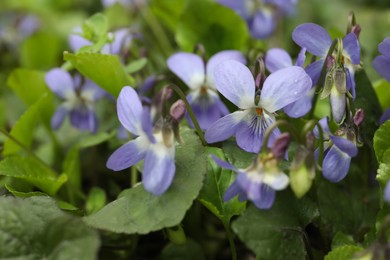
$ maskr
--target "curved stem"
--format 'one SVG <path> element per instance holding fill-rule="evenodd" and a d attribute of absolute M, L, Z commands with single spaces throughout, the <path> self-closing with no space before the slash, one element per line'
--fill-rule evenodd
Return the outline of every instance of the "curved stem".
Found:
<path fill-rule="evenodd" d="M 294 138 L 299 142 L 300 140 L 299 136 L 297 133 L 296 129 L 292 124 L 285 120 L 279 120 L 267 128 L 266 132 L 265 132 L 260 152 L 265 152 L 268 148 L 267 143 L 268 145 L 268 141 L 274 129 L 279 126 L 284 125 L 288 127 L 288 132 L 291 133 Z"/>
<path fill-rule="evenodd" d="M 207 143 L 204 137 L 203 132 L 196 118 L 190 105 L 187 100 L 185 95 L 181 89 L 175 85 L 172 84 L 168 86 L 171 87 L 179 96 L 184 102 L 186 106 L 188 112 L 191 119 L 194 124 L 196 130 L 203 145 L 206 146 L 207 144 Z"/>
<path fill-rule="evenodd" d="M 230 228 L 229 221 L 222 221 L 224 226 L 229 243 L 230 248 L 231 250 L 232 256 L 232 260 L 237 260 L 237 252 L 234 241 L 234 238 Z"/>
<path fill-rule="evenodd" d="M 318 161 L 317 166 L 318 166 L 320 170 L 322 170 L 322 166 L 324 150 L 324 137 L 323 130 L 320 124 L 317 121 L 316 125 L 319 133 L 320 144 L 319 142 L 319 148 Z"/>

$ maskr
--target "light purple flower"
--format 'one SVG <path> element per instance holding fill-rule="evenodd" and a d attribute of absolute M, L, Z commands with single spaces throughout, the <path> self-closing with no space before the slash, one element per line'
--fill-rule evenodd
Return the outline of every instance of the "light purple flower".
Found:
<path fill-rule="evenodd" d="M 123 5 L 123 6 L 128 8 L 133 7 L 134 3 L 134 0 L 102 0 L 102 5 L 106 8 L 111 6 L 117 3 Z"/>
<path fill-rule="evenodd" d="M 259 209 L 269 209 L 273 204 L 275 197 L 275 191 L 285 189 L 289 183 L 289 177 L 277 167 L 277 159 L 265 160 L 258 159 L 245 169 L 238 169 L 226 162 L 213 155 L 211 156 L 220 167 L 234 171 L 238 174 L 232 185 L 228 188 L 223 197 L 224 201 L 230 200 L 238 195 L 239 201 L 251 200 Z"/>
<path fill-rule="evenodd" d="M 276 48 L 272 48 L 266 53 L 265 60 L 265 64 L 267 69 L 272 73 L 278 70 L 289 67 L 293 66 L 292 58 L 290 56 L 284 49 Z M 297 101 L 292 103 L 288 105 L 283 109 L 286 114 L 292 118 L 296 118 L 301 117 L 308 113 L 312 107 L 312 100 L 314 95 L 315 89 L 312 85 L 311 89 Z M 303 48 L 298 55 L 297 59 L 295 63 L 295 67 L 296 66 L 304 67 L 303 66 L 305 59 L 305 53 L 306 49 Z"/>
<path fill-rule="evenodd" d="M 386 109 L 381 116 L 379 120 L 379 123 L 382 124 L 386 121 L 390 119 L 390 107 Z"/>
<path fill-rule="evenodd" d="M 242 63 L 245 63 L 245 57 L 238 51 L 229 50 L 225 51 L 222 51 L 212 56 L 205 67 L 203 60 L 197 54 L 181 52 L 173 55 L 167 60 L 167 64 L 170 70 L 175 74 L 190 88 L 190 92 L 187 96 L 187 99 L 202 129 L 206 130 L 210 125 L 223 116 L 229 113 L 229 111 L 220 99 L 216 91 L 213 72 L 217 65 L 224 61 L 231 60 L 235 60 Z M 187 113 L 187 121 L 193 126 L 192 122 Z"/>
<path fill-rule="evenodd" d="M 385 187 L 384 192 L 384 201 L 387 201 L 385 202 L 390 203 L 390 181 L 388 181 Z"/>
<path fill-rule="evenodd" d="M 141 101 L 133 88 L 126 86 L 121 91 L 118 97 L 117 106 L 117 111 L 119 120 L 124 127 L 130 132 L 138 137 L 121 146 L 110 156 L 107 162 L 107 167 L 115 171 L 119 171 L 127 168 L 144 159 L 144 165 L 142 177 L 142 182 L 145 189 L 153 194 L 158 196 L 163 194 L 170 186 L 174 177 L 176 167 L 174 162 L 175 152 L 175 146 L 174 133 L 168 129 L 164 130 L 153 128 L 150 112 L 148 108 L 142 106 Z"/>
<path fill-rule="evenodd" d="M 98 120 L 94 111 L 94 103 L 98 100 L 104 97 L 107 93 L 93 82 L 87 79 L 82 85 L 81 82 L 81 77 L 72 77 L 68 72 L 59 68 L 55 68 L 46 73 L 45 78 L 46 83 L 52 91 L 64 101 L 57 109 L 51 120 L 51 125 L 53 129 L 58 129 L 61 125 L 68 114 L 70 118 L 71 125 L 83 131 L 89 131 L 92 133 L 96 133 L 98 126 Z"/>
<path fill-rule="evenodd" d="M 308 66 L 306 70 L 313 80 L 313 84 L 316 85 L 320 77 L 321 71 L 327 56 L 328 51 L 332 44 L 332 40 L 330 36 L 324 28 L 316 24 L 310 23 L 307 23 L 300 25 L 293 31 L 292 38 L 300 47 L 305 48 L 310 53 L 320 58 L 319 60 Z M 333 73 L 336 69 L 344 73 L 346 90 L 350 92 L 353 98 L 355 98 L 355 86 L 356 84 L 354 78 L 355 71 L 360 62 L 360 46 L 357 37 L 354 33 L 349 33 L 342 40 L 343 47 L 342 58 L 342 64 L 336 64 L 336 66 L 341 66 L 335 69 L 333 64 L 330 72 Z M 346 95 L 344 91 L 334 87 L 333 87 L 327 91 L 325 96 L 330 95 L 330 101 L 332 109 L 332 115 L 337 123 L 341 122 L 345 114 Z M 332 54 L 334 60 L 336 54 Z M 333 74 L 329 76 L 333 77 Z"/>
<path fill-rule="evenodd" d="M 318 121 L 323 131 L 324 137 L 324 158 L 322 166 L 322 173 L 325 178 L 332 182 L 338 182 L 345 178 L 349 170 L 351 158 L 356 156 L 358 152 L 358 149 L 355 142 L 347 139 L 345 135 L 337 136 L 332 134 L 329 128 L 328 123 L 328 116 Z M 314 130 L 314 135 L 319 139 L 319 133 L 317 127 Z M 314 153 L 318 154 L 318 150 Z"/>
<path fill-rule="evenodd" d="M 386 37 L 378 46 L 378 49 L 381 54 L 375 58 L 372 64 L 376 71 L 389 82 L 390 82 L 390 37 Z"/>
<path fill-rule="evenodd" d="M 312 85 L 311 79 L 301 67 L 295 66 L 290 67 L 279 70 L 271 74 L 265 81 L 260 94 L 256 92 L 255 81 L 249 69 L 244 65 L 236 61 L 231 61 L 222 62 L 216 69 L 214 74 L 216 86 L 219 92 L 238 107 L 240 110 L 227 115 L 213 123 L 206 131 L 205 136 L 207 142 L 212 143 L 225 140 L 234 135 L 235 135 L 238 146 L 248 152 L 257 153 L 260 149 L 266 129 L 275 122 L 275 112 L 296 101 L 306 94 Z M 269 144 L 272 144 L 274 140 L 281 132 L 276 127 L 271 135 Z"/>
<path fill-rule="evenodd" d="M 243 0 L 238 1 L 236 0 L 218 0 L 219 3 L 232 9 L 238 14 L 245 20 L 250 31 L 253 37 L 257 39 L 264 39 L 270 37 L 275 30 L 278 18 L 285 15 L 291 15 L 295 13 L 295 7 L 297 3 L 297 0 L 261 0 L 263 1 Z"/>

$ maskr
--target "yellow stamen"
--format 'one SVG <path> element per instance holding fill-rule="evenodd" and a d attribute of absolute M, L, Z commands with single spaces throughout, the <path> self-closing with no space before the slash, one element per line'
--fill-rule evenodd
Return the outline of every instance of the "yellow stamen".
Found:
<path fill-rule="evenodd" d="M 256 108 L 256 112 L 258 116 L 262 116 L 263 112 L 263 109 L 261 108 Z"/>

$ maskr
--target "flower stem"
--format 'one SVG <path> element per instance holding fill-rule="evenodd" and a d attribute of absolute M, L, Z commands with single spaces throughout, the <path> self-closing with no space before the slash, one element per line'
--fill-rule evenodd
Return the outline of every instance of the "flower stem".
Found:
<path fill-rule="evenodd" d="M 323 130 L 320 124 L 317 121 L 316 125 L 319 133 L 319 139 L 320 139 L 319 143 L 319 147 L 318 162 L 317 164 L 320 170 L 322 170 L 323 155 L 324 151 L 324 137 Z"/>
<path fill-rule="evenodd" d="M 229 243 L 231 251 L 232 256 L 232 260 L 237 260 L 237 252 L 234 241 L 234 238 L 230 228 L 229 221 L 224 221 L 226 220 L 222 221 L 224 226 Z"/>
<path fill-rule="evenodd" d="M 181 89 L 175 85 L 173 84 L 172 84 L 168 86 L 171 87 L 179 96 L 184 102 L 185 104 L 190 117 L 194 125 L 196 130 L 203 145 L 206 146 L 207 144 L 207 143 L 204 137 L 203 132 L 196 118 L 190 105 L 187 100 L 185 95 Z"/>
<path fill-rule="evenodd" d="M 132 166 L 131 169 L 131 176 L 130 183 L 131 187 L 133 187 L 137 184 L 138 180 L 138 174 L 137 170 L 135 166 Z"/>
<path fill-rule="evenodd" d="M 288 132 L 290 132 L 295 139 L 299 142 L 300 140 L 299 136 L 297 133 L 296 129 L 292 124 L 285 120 L 278 120 L 270 126 L 267 129 L 264 135 L 264 136 L 261 149 L 262 152 L 266 152 L 266 149 L 268 149 L 268 141 L 274 129 L 279 126 L 284 125 L 288 127 Z"/>

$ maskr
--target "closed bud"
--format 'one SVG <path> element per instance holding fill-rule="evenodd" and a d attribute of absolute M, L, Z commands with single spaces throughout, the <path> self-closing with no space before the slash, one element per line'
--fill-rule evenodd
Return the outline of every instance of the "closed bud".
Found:
<path fill-rule="evenodd" d="M 288 133 L 283 133 L 276 139 L 271 149 L 271 151 L 275 157 L 276 158 L 283 158 L 288 147 L 290 142 L 290 134 Z"/>
<path fill-rule="evenodd" d="M 340 94 L 344 94 L 347 92 L 346 83 L 346 74 L 343 68 L 339 67 L 340 68 L 336 68 L 333 73 L 334 83 L 337 90 Z"/>
<path fill-rule="evenodd" d="M 365 113 L 364 115 L 364 110 L 362 109 L 358 109 L 355 114 L 353 118 L 354 125 L 355 124 L 359 128 L 362 123 L 364 119 Z"/>
<path fill-rule="evenodd" d="M 315 169 L 314 158 L 309 158 L 311 157 L 306 147 L 300 146 L 297 150 L 296 156 L 293 160 L 290 170 L 290 186 L 297 198 L 301 198 L 310 190 L 315 174 Z"/>
<path fill-rule="evenodd" d="M 186 108 L 185 104 L 183 100 L 179 99 L 175 103 L 174 102 L 170 108 L 170 112 L 169 112 L 171 117 L 177 121 L 180 121 L 184 116 L 186 112 Z"/>

